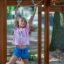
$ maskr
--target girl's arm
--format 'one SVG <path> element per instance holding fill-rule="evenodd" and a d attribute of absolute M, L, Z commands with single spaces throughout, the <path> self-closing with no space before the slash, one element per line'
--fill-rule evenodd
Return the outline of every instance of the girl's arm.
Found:
<path fill-rule="evenodd" d="M 14 18 L 14 28 L 18 27 L 18 23 L 16 15 Z"/>
<path fill-rule="evenodd" d="M 33 19 L 35 15 L 36 11 L 36 6 L 34 9 L 34 13 L 33 14 L 30 18 L 28 22 L 29 24 L 29 28 L 33 27 L 32 26 Z"/>
<path fill-rule="evenodd" d="M 17 28 L 18 26 L 18 18 L 17 13 L 18 15 L 18 9 L 15 10 L 14 22 L 14 28 Z"/>

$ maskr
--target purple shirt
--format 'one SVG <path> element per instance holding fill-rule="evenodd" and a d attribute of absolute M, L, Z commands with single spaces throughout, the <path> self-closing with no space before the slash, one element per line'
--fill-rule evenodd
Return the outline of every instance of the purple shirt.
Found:
<path fill-rule="evenodd" d="M 16 28 L 14 29 L 13 42 L 14 45 L 29 45 L 29 26 L 28 25 L 24 28 Z"/>

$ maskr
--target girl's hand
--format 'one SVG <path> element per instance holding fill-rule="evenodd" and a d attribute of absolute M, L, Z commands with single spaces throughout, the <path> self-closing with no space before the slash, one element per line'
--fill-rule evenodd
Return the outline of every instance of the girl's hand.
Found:
<path fill-rule="evenodd" d="M 37 8 L 37 4 L 34 4 L 34 8 L 36 9 Z"/>
<path fill-rule="evenodd" d="M 37 5 L 38 4 L 34 4 L 34 11 L 36 11 Z"/>

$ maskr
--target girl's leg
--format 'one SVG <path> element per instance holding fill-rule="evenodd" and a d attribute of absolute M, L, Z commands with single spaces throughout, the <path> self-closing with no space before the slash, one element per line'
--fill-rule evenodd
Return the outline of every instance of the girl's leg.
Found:
<path fill-rule="evenodd" d="M 15 64 L 18 59 L 16 57 L 12 56 L 10 60 L 7 64 Z"/>
<path fill-rule="evenodd" d="M 28 64 L 28 59 L 23 59 L 24 64 Z"/>

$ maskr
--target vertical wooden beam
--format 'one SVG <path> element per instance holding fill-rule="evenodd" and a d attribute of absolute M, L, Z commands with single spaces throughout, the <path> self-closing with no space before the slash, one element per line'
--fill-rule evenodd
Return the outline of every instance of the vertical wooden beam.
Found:
<path fill-rule="evenodd" d="M 48 7 L 49 7 L 47 3 L 47 0 L 44 0 L 44 8 L 45 16 L 45 20 L 44 25 L 45 23 L 44 28 L 44 64 L 49 64 L 49 14 Z"/>
<path fill-rule="evenodd" d="M 6 0 L 0 0 L 0 62 L 1 64 L 5 64 L 6 62 L 6 47 L 7 45 L 6 40 L 7 42 L 6 35 L 7 37 L 6 32 Z"/>
<path fill-rule="evenodd" d="M 42 6 L 38 6 L 38 64 L 41 64 L 41 21 L 42 17 L 41 19 L 42 16 L 41 11 Z"/>

